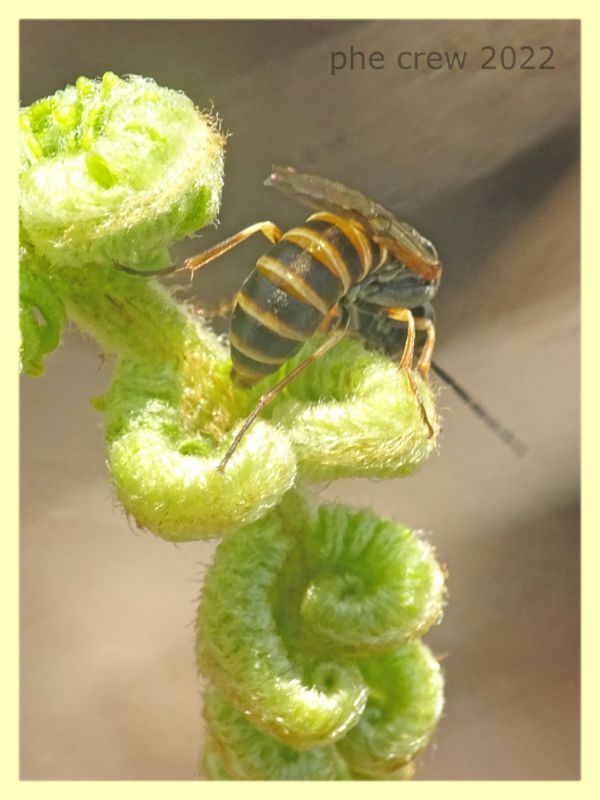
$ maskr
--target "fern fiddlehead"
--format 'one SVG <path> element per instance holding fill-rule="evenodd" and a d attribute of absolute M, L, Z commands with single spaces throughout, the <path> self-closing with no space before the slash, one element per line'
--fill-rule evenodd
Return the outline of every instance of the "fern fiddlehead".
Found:
<path fill-rule="evenodd" d="M 420 535 L 367 511 L 356 511 L 341 505 L 324 505 L 314 510 L 305 497 L 294 490 L 265 518 L 230 535 L 220 544 L 214 563 L 206 577 L 197 622 L 198 665 L 211 682 L 205 712 L 213 742 L 221 742 L 225 770 L 241 770 L 248 779 L 267 779 L 267 768 L 261 773 L 257 761 L 253 773 L 243 763 L 248 754 L 273 749 L 272 769 L 280 757 L 283 776 L 290 761 L 310 779 L 315 765 L 325 758 L 328 769 L 335 769 L 334 780 L 352 775 L 387 777 L 400 770 L 403 778 L 410 763 L 427 742 L 442 712 L 443 684 L 438 663 L 418 638 L 441 617 L 444 595 L 443 575 L 431 548 Z M 348 770 L 340 772 L 330 746 L 334 743 Z M 293 759 L 287 751 L 301 754 Z"/>

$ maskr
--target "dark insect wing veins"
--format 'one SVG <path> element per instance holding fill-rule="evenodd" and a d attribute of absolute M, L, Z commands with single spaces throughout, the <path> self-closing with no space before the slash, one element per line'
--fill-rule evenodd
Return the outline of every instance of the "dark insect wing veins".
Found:
<path fill-rule="evenodd" d="M 274 188 L 310 208 L 329 212 L 359 221 L 373 238 L 386 246 L 394 256 L 409 266 L 418 266 L 420 271 L 430 279 L 439 280 L 441 266 L 437 252 L 433 244 L 408 223 L 399 220 L 388 210 L 357 190 L 351 189 L 342 184 L 320 176 L 297 172 L 294 168 L 287 166 L 274 166 L 270 176 L 264 181 L 265 185 Z"/>
<path fill-rule="evenodd" d="M 271 175 L 264 181 L 264 185 L 273 188 L 291 197 L 300 203 L 312 209 L 327 211 L 343 216 L 352 216 L 364 222 L 371 216 L 376 213 L 376 204 L 363 194 L 347 187 L 342 184 L 320 176 L 297 172 L 294 168 L 286 166 L 274 166 Z"/>

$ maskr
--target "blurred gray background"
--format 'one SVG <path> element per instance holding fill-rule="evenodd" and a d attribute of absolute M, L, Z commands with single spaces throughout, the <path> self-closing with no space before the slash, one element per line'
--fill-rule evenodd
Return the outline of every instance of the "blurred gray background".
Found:
<path fill-rule="evenodd" d="M 213 103 L 230 136 L 220 227 L 179 248 L 177 255 L 190 253 L 262 218 L 284 227 L 299 223 L 305 212 L 261 187 L 272 163 L 287 163 L 340 180 L 368 194 L 415 225 L 436 244 L 446 267 L 438 301 L 438 361 L 530 446 L 528 455 L 520 460 L 446 389 L 440 399 L 445 421 L 440 450 L 416 477 L 391 481 L 341 481 L 322 488 L 321 497 L 362 504 L 428 532 L 449 572 L 449 603 L 444 621 L 426 639 L 443 661 L 448 685 L 446 711 L 432 745 L 423 753 L 416 779 L 577 779 L 579 775 L 579 24 L 575 21 L 386 21 L 347 22 L 25 21 L 21 24 L 21 101 L 25 105 L 85 75 L 139 73 L 186 92 L 200 107 Z M 131 529 L 112 493 L 105 471 L 101 420 L 87 402 L 109 386 L 110 364 L 101 366 L 97 346 L 71 330 L 39 379 L 24 379 L 21 396 L 21 629 L 21 745 L 22 779 L 191 779 L 202 737 L 199 685 L 194 669 L 192 620 L 203 573 L 214 549 L 213 542 L 172 546 Z M 199 302 L 213 303 L 233 294 L 265 246 L 257 239 L 198 273 L 192 289 Z M 554 49 L 553 70 L 481 69 L 487 47 L 533 47 L 537 65 Z M 397 69 L 398 51 L 456 51 L 468 51 L 464 70 Z M 385 69 L 330 73 L 330 54 L 353 46 L 365 52 L 383 51 Z"/>

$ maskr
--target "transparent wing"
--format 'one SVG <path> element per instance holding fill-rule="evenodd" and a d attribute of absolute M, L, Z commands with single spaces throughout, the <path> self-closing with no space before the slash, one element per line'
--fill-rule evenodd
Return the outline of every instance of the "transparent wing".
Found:
<path fill-rule="evenodd" d="M 376 213 L 377 205 L 363 194 L 347 187 L 342 184 L 320 176 L 297 172 L 293 167 L 285 166 L 274 166 L 271 175 L 264 181 L 264 185 L 274 188 L 296 200 L 306 206 L 315 209 L 358 218 L 365 222 Z M 383 211 L 382 207 L 377 207 Z"/>
<path fill-rule="evenodd" d="M 340 183 L 315 175 L 297 172 L 292 166 L 274 166 L 271 175 L 264 181 L 265 185 L 276 189 L 308 207 L 355 219 L 362 223 L 370 235 L 378 242 L 384 245 L 394 256 L 416 272 L 430 280 L 438 280 L 441 272 L 441 266 L 437 252 L 433 244 L 408 223 L 397 220 L 393 214 L 358 191 L 349 188 Z"/>

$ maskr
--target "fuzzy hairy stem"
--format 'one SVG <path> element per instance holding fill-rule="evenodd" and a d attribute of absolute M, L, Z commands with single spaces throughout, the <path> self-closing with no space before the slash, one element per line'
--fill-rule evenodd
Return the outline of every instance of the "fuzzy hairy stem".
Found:
<path fill-rule="evenodd" d="M 426 745 L 440 717 L 443 704 L 443 679 L 438 663 L 418 638 L 440 619 L 444 596 L 443 575 L 430 546 L 408 529 L 368 512 L 333 504 L 314 509 L 304 494 L 290 491 L 276 511 L 227 538 L 220 546 L 213 564 L 206 577 L 198 615 L 197 650 L 199 667 L 211 682 L 204 707 L 210 735 L 203 763 L 207 773 L 248 780 L 273 779 L 403 779 L 409 776 L 415 756 Z"/>
<path fill-rule="evenodd" d="M 96 407 L 106 413 L 108 463 L 119 498 L 139 525 L 170 541 L 183 541 L 216 536 L 239 524 L 258 518 L 275 505 L 296 478 L 296 463 L 289 441 L 268 423 L 260 422 L 249 432 L 228 470 L 223 473 L 216 469 L 227 448 L 229 437 L 224 434 L 235 413 L 240 413 L 228 374 L 229 362 L 222 352 L 219 360 L 219 343 L 214 335 L 204 331 L 204 343 L 216 349 L 202 350 L 198 345 L 199 333 L 196 329 L 195 342 L 185 350 L 185 362 L 179 368 L 129 361 L 120 362 L 115 371 L 115 379 L 107 397 L 96 399 Z"/>
<path fill-rule="evenodd" d="M 434 447 L 405 377 L 385 358 L 365 351 L 359 343 L 343 342 L 330 353 L 312 385 L 312 398 L 299 400 L 280 399 L 269 421 L 258 420 L 249 430 L 223 473 L 216 469 L 256 396 L 235 390 L 229 377 L 229 355 L 213 334 L 196 321 L 189 321 L 171 350 L 171 365 L 123 359 L 116 368 L 114 384 L 107 396 L 95 405 L 107 415 L 108 464 L 121 501 L 141 526 L 171 541 L 214 537 L 260 517 L 276 504 L 297 479 L 334 478 L 352 474 L 381 476 L 409 474 L 421 465 Z M 328 376 L 321 398 L 319 374 Z M 387 424 L 370 424 L 384 413 Z M 317 344 L 311 341 L 305 352 Z"/>

